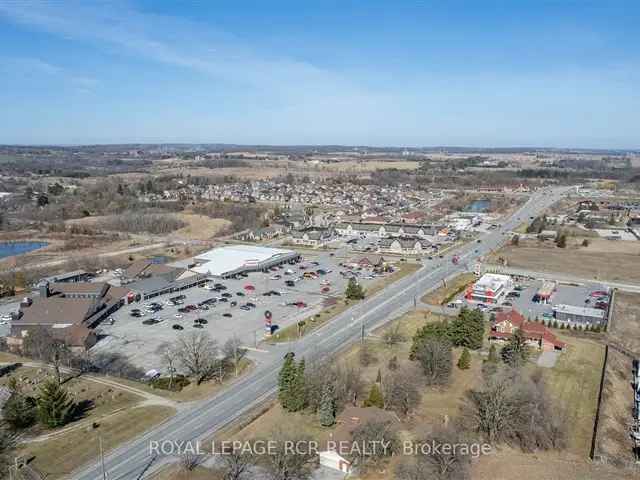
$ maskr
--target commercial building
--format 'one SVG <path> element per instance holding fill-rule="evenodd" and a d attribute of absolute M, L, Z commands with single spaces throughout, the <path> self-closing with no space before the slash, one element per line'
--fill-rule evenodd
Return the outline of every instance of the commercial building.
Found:
<path fill-rule="evenodd" d="M 545 280 L 537 291 L 534 296 L 533 301 L 539 303 L 548 304 L 550 301 L 557 288 L 557 282 L 553 281 L 549 281 Z"/>
<path fill-rule="evenodd" d="M 509 292 L 513 289 L 514 283 L 512 279 L 509 275 L 496 274 L 486 273 L 479 280 L 469 287 L 465 295 L 467 300 L 490 304 L 495 304 L 500 303 Z"/>
<path fill-rule="evenodd" d="M 231 245 L 213 249 L 195 257 L 196 266 L 191 268 L 193 272 L 203 275 L 224 278 L 228 278 L 243 273 L 257 271 L 264 271 L 272 267 L 284 264 L 292 264 L 301 260 L 301 255 L 292 250 L 281 249 L 250 245 Z"/>
<path fill-rule="evenodd" d="M 23 302 L 17 317 L 12 322 L 11 331 L 7 339 L 7 344 L 11 350 L 21 351 L 26 337 L 36 329 L 45 329 L 55 338 L 62 340 L 72 351 L 83 352 L 95 344 L 96 336 L 93 330 L 99 323 L 117 310 L 125 303 L 126 289 L 102 282 L 90 283 L 81 282 L 73 283 L 51 283 L 44 282 L 39 285 L 40 298 Z"/>
<path fill-rule="evenodd" d="M 577 306 L 562 304 L 558 304 L 553 307 L 554 316 L 557 321 L 562 322 L 566 322 L 570 324 L 587 325 L 603 325 L 606 321 L 606 310 Z"/>
<path fill-rule="evenodd" d="M 132 263 L 123 273 L 123 280 L 122 284 L 128 289 L 127 300 L 129 302 L 151 299 L 158 296 L 170 293 L 177 292 L 205 284 L 207 280 L 206 276 L 184 268 L 173 267 L 148 260 L 142 260 Z"/>

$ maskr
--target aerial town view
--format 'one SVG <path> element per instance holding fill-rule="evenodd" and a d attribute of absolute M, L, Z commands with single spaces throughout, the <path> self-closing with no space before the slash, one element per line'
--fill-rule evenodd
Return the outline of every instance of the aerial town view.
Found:
<path fill-rule="evenodd" d="M 478 1 L 233 2 L 0 0 L 0 479 L 23 480 L 628 480 L 640 478 L 640 5 L 630 0 L 492 2 Z"/>

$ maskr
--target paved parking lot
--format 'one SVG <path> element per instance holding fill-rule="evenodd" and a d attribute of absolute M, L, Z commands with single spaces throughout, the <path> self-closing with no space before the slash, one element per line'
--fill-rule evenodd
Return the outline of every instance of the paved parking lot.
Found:
<path fill-rule="evenodd" d="M 553 313 L 553 304 L 565 304 L 581 307 L 585 306 L 592 307 L 594 306 L 585 304 L 585 300 L 589 298 L 590 293 L 600 290 L 608 290 L 603 285 L 596 283 L 577 286 L 573 285 L 559 284 L 556 291 L 553 295 L 549 304 L 543 304 L 535 303 L 533 300 L 535 294 L 542 284 L 542 281 L 535 280 L 535 281 L 522 282 L 519 284 L 525 287 L 520 297 L 510 300 L 515 308 L 526 317 L 531 319 L 542 318 L 543 313 Z"/>
<path fill-rule="evenodd" d="M 130 358 L 133 363 L 144 369 L 161 368 L 158 350 L 164 344 L 175 341 L 178 336 L 195 331 L 206 331 L 221 345 L 234 336 L 238 337 L 244 345 L 251 347 L 261 340 L 264 334 L 264 314 L 267 309 L 273 314 L 272 323 L 283 328 L 320 311 L 324 301 L 333 295 L 343 295 L 348 280 L 338 273 L 343 270 L 338 264 L 346 258 L 355 255 L 347 251 L 327 252 L 304 254 L 304 261 L 300 264 L 292 266 L 287 265 L 275 272 L 264 273 L 260 272 L 249 273 L 247 278 L 237 279 L 215 279 L 211 282 L 223 284 L 227 289 L 221 292 L 210 291 L 204 288 L 193 288 L 179 293 L 187 296 L 182 306 L 166 306 L 156 314 L 146 314 L 142 319 L 130 316 L 132 309 L 141 308 L 143 304 L 154 302 L 163 304 L 177 293 L 160 296 L 148 301 L 125 306 L 113 315 L 115 322 L 112 326 L 105 322 L 99 328 L 101 339 L 92 349 L 92 353 L 105 352 L 119 352 Z M 217 302 L 207 311 L 198 310 L 193 312 L 180 314 L 181 318 L 176 317 L 179 308 L 189 304 L 196 304 L 213 297 L 220 298 L 223 292 L 231 295 L 227 302 Z M 304 279 L 296 282 L 294 287 L 287 287 L 284 281 L 298 277 L 306 271 L 322 269 L 328 272 L 315 279 Z M 204 318 L 207 322 L 203 329 L 194 329 L 195 318 Z M 141 322 L 152 317 L 161 320 L 159 324 L 145 325 Z M 365 288 L 376 279 L 370 278 L 360 278 L 361 283 Z M 249 301 L 257 307 L 246 311 L 239 307 Z M 263 296 L 263 292 L 277 290 L 281 296 Z M 304 301 L 306 307 L 289 306 L 285 304 Z M 181 325 L 185 330 L 174 330 L 172 325 Z M 329 292 L 320 292 L 324 286 L 329 286 Z M 294 272 L 289 275 L 284 274 L 289 268 Z M 249 291 L 246 286 L 253 286 L 255 290 Z M 231 306 L 231 301 L 237 302 L 237 306 Z M 300 265 L 307 266 L 303 271 Z"/>
<path fill-rule="evenodd" d="M 534 297 L 536 293 L 542 285 L 543 280 L 524 280 L 515 283 L 525 288 L 520 293 L 520 297 L 506 299 L 505 301 L 511 303 L 515 309 L 527 318 L 534 319 L 542 319 L 543 314 L 553 314 L 553 305 L 564 304 L 582 307 L 593 307 L 593 305 L 584 303 L 588 299 L 592 300 L 590 294 L 595 291 L 608 290 L 608 288 L 598 283 L 591 283 L 583 285 L 578 285 L 558 284 L 557 288 L 548 304 L 538 303 L 534 302 Z M 462 295 L 459 298 L 465 303 L 467 302 Z M 475 304 L 470 302 L 469 307 L 474 308 Z"/>

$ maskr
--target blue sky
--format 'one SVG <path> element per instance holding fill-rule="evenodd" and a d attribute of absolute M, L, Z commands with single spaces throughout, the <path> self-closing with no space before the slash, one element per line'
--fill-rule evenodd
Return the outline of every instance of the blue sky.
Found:
<path fill-rule="evenodd" d="M 0 0 L 0 143 L 52 143 L 205 142 L 279 144 L 328 144 L 418 146 L 533 146 L 607 148 L 640 148 L 640 5 L 639 1 L 436 1 L 415 2 L 366 0 L 359 2 L 201 1 L 163 2 L 153 1 L 33 2 L 26 0 Z"/>

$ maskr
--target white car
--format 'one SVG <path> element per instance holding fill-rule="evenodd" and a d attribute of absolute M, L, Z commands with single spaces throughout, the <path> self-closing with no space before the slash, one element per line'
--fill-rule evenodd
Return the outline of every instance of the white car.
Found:
<path fill-rule="evenodd" d="M 174 317 L 179 319 L 184 317 L 183 316 L 183 315 L 179 313 L 176 313 L 174 316 Z"/>

